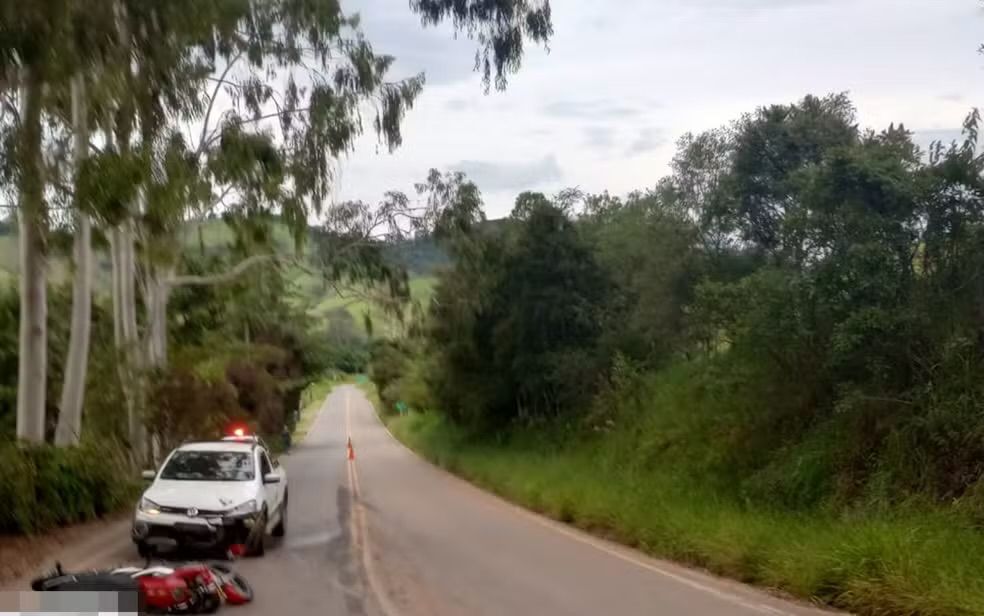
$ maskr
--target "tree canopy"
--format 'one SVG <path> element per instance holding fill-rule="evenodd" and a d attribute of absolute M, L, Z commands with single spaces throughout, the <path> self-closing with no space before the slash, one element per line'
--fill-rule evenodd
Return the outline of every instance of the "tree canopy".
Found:
<path fill-rule="evenodd" d="M 649 436 L 673 450 L 675 439 L 714 437 L 714 456 L 688 461 L 742 498 L 754 497 L 796 508 L 875 497 L 891 503 L 912 495 L 942 502 L 978 491 L 984 452 L 979 442 L 984 340 L 981 231 L 984 227 L 983 159 L 977 144 L 979 113 L 969 114 L 962 141 L 919 151 L 903 124 L 872 130 L 859 128 L 850 99 L 838 94 L 760 108 L 717 130 L 682 137 L 669 174 L 646 190 L 622 197 L 566 191 L 554 197 L 528 191 L 519 195 L 509 220 L 456 229 L 452 267 L 441 275 L 422 332 L 377 351 L 373 374 L 387 402 L 399 398 L 442 410 L 455 421 L 480 433 L 520 432 L 540 423 L 606 430 L 620 421 L 649 426 L 661 412 L 683 419 L 683 410 L 660 408 L 656 404 L 686 404 L 693 419 Z M 799 459 L 810 459 L 810 476 L 789 465 Z"/>

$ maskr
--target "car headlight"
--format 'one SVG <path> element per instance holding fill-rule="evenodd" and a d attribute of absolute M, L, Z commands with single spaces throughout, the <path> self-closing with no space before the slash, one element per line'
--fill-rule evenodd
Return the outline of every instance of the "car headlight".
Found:
<path fill-rule="evenodd" d="M 140 500 L 138 507 L 139 511 L 151 515 L 158 515 L 160 512 L 160 506 L 156 503 L 145 497 Z"/>
<path fill-rule="evenodd" d="M 258 511 L 256 499 L 252 499 L 227 511 L 227 515 L 233 516 L 251 514 Z"/>

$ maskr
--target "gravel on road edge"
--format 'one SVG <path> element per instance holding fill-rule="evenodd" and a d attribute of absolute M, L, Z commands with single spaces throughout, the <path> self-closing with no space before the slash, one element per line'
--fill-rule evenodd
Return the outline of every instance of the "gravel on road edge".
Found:
<path fill-rule="evenodd" d="M 119 548 L 121 536 L 128 537 L 131 512 L 126 510 L 100 519 L 61 528 L 37 536 L 22 536 L 0 535 L 0 590 L 24 590 L 28 581 L 44 570 L 53 566 L 55 562 L 60 562 L 66 567 L 85 567 L 92 558 L 100 556 L 107 547 Z"/>

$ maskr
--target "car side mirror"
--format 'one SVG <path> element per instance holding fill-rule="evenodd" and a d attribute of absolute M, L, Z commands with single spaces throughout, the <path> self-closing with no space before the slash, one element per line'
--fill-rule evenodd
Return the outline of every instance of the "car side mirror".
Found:
<path fill-rule="evenodd" d="M 281 479 L 279 475 L 275 473 L 267 473 L 263 478 L 263 484 L 276 484 L 280 483 Z"/>
<path fill-rule="evenodd" d="M 156 472 L 152 470 L 144 470 L 141 474 L 142 478 L 145 480 L 151 481 L 155 479 L 156 475 Z"/>

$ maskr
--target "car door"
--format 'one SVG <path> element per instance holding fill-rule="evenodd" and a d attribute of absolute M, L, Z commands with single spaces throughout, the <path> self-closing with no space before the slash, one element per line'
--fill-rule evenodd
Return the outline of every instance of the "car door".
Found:
<path fill-rule="evenodd" d="M 279 520 L 279 511 L 284 487 L 282 481 L 278 483 L 263 483 L 264 501 L 267 506 L 267 510 L 269 514 L 269 521 Z M 259 448 L 259 452 L 261 475 L 261 481 L 268 475 L 274 473 L 274 469 L 265 450 Z"/>

